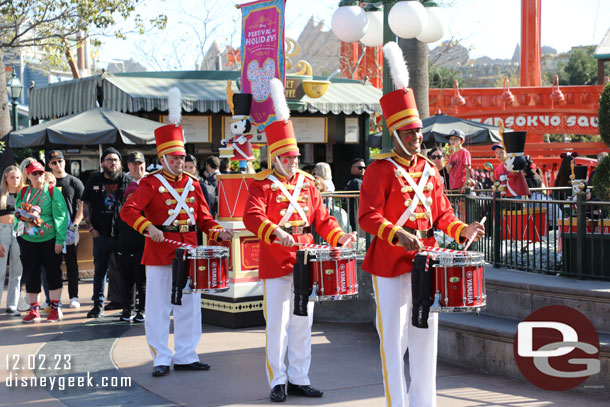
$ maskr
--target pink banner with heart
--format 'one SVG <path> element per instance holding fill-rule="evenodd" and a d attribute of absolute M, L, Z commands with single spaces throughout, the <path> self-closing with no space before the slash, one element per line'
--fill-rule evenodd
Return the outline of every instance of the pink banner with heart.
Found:
<path fill-rule="evenodd" d="M 285 74 L 284 41 L 284 20 L 285 0 L 260 0 L 242 5 L 242 30 L 241 53 L 242 68 L 241 83 L 241 93 L 252 93 L 253 99 L 250 114 L 251 122 L 261 130 L 275 120 L 272 100 L 270 94 L 269 81 L 274 77 L 278 78 L 284 82 Z"/>

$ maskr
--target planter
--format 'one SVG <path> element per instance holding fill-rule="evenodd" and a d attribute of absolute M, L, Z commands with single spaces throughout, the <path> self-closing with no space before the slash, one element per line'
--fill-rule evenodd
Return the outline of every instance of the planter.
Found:
<path fill-rule="evenodd" d="M 610 220 L 596 221 L 587 221 L 587 232 L 580 238 L 585 239 L 580 246 L 578 242 L 579 237 L 575 223 L 575 219 L 569 219 L 561 222 L 563 230 L 561 238 L 562 250 L 565 275 L 580 278 L 593 278 L 597 279 L 610 280 L 610 267 L 607 266 L 610 261 Z"/>

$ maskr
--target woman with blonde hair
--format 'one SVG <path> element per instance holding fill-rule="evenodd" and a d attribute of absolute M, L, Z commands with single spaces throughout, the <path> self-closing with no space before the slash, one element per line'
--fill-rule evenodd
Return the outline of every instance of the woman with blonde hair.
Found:
<path fill-rule="evenodd" d="M 334 192 L 335 188 L 334 184 L 332 180 L 332 173 L 331 168 L 329 164 L 325 162 L 320 162 L 315 165 L 313 171 L 313 175 L 321 177 L 324 181 L 325 188 L 325 192 Z"/>
<path fill-rule="evenodd" d="M 9 279 L 6 304 L 7 304 L 6 313 L 11 316 L 19 316 L 20 313 L 17 308 L 20 290 L 20 284 L 22 273 L 22 264 L 20 258 L 20 251 L 16 236 L 14 229 L 14 220 L 15 204 L 17 196 L 23 185 L 23 179 L 21 171 L 18 167 L 11 165 L 6 168 L 3 173 L 0 185 L 0 244 L 5 253 L 0 259 L 0 282 L 4 282 L 7 269 L 7 261 L 10 255 L 10 262 Z M 2 293 L 0 289 L 0 304 Z"/>
<path fill-rule="evenodd" d="M 23 174 L 26 174 L 26 168 L 33 162 L 37 161 L 35 158 L 31 157 L 27 157 L 20 163 L 19 168 L 22 175 L 22 178 L 24 186 L 26 185 L 30 185 L 30 182 L 28 177 L 27 176 L 23 176 Z"/>

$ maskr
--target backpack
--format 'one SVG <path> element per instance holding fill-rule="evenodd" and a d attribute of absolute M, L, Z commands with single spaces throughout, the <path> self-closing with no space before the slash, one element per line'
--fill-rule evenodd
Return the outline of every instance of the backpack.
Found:
<path fill-rule="evenodd" d="M 31 185 L 27 185 L 22 188 L 20 192 L 20 200 L 23 201 L 25 192 L 30 186 Z M 53 197 L 54 184 L 49 184 L 48 186 L 48 190 L 51 198 Z"/>

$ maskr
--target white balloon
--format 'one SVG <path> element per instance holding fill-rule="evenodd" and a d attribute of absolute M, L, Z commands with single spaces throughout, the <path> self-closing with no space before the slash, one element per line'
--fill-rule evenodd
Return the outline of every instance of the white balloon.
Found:
<path fill-rule="evenodd" d="M 366 14 L 362 8 L 358 6 L 341 6 L 333 14 L 331 22 L 331 28 L 335 36 L 341 41 L 349 43 L 357 41 L 365 34 L 369 24 Z"/>
<path fill-rule="evenodd" d="M 443 38 L 446 32 L 446 22 L 444 10 L 438 7 L 425 7 L 428 17 L 428 22 L 421 34 L 416 37 L 419 41 L 427 43 L 431 43 L 436 42 Z"/>
<path fill-rule="evenodd" d="M 367 30 L 363 37 L 359 41 L 366 46 L 373 47 L 379 46 L 383 44 L 383 11 L 370 11 L 366 13 L 368 20 L 369 25 Z"/>
<path fill-rule="evenodd" d="M 407 39 L 414 38 L 421 34 L 427 24 L 428 16 L 423 5 L 418 1 L 398 1 L 392 8 L 388 16 L 388 23 L 392 31 L 399 37 Z"/>

